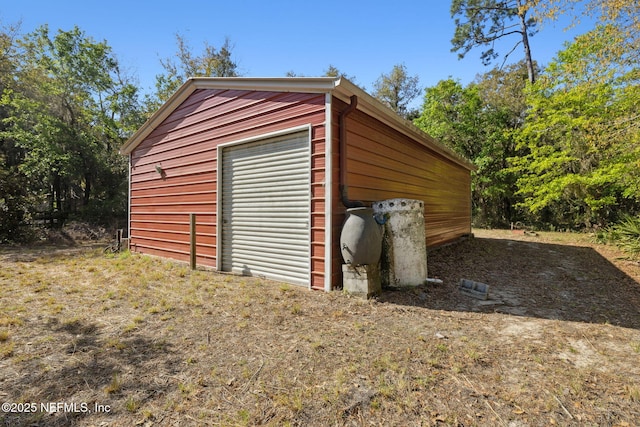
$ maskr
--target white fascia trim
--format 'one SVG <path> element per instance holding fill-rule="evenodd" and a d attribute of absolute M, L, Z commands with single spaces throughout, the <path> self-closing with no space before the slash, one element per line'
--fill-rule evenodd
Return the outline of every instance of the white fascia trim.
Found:
<path fill-rule="evenodd" d="M 306 77 L 294 78 L 288 77 L 272 78 L 222 77 L 196 77 L 188 80 L 194 83 L 196 89 L 220 89 L 243 90 L 271 91 L 286 92 L 315 93 L 322 93 L 332 91 L 340 80 L 333 77 Z"/>
<path fill-rule="evenodd" d="M 324 184 L 325 204 L 325 252 L 324 256 L 325 260 L 324 275 L 324 290 L 329 293 L 332 289 L 332 253 L 333 243 L 332 239 L 333 235 L 332 230 L 332 204 L 333 172 L 332 127 L 332 94 L 328 92 L 325 96 L 325 180 Z"/>

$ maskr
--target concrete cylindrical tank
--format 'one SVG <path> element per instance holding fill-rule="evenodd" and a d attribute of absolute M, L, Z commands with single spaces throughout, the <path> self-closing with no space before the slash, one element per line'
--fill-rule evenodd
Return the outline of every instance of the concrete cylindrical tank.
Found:
<path fill-rule="evenodd" d="M 427 277 L 427 260 L 424 215 L 424 204 L 421 200 L 403 199 L 398 198 L 381 201 L 373 203 L 373 209 L 377 218 L 385 217 L 383 244 L 383 249 L 381 259 L 381 278 L 382 286 L 415 286 L 423 284 Z"/>

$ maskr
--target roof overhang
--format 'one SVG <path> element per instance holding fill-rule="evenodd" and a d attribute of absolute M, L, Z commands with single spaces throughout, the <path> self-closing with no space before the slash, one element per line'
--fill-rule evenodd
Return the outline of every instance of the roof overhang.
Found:
<path fill-rule="evenodd" d="M 254 78 L 232 77 L 194 77 L 187 80 L 125 143 L 120 149 L 120 153 L 125 155 L 129 154 L 158 126 L 180 105 L 195 91 L 199 89 L 218 89 L 251 90 L 286 92 L 321 93 L 331 92 L 335 87 L 338 79 L 331 77 L 309 78 Z"/>
<path fill-rule="evenodd" d="M 454 151 L 419 128 L 410 121 L 400 116 L 393 110 L 345 78 L 339 80 L 333 93 L 337 98 L 349 103 L 351 95 L 356 95 L 358 99 L 357 109 L 378 120 L 405 135 L 415 140 L 446 158 L 463 167 L 469 170 L 476 170 L 477 166 L 467 159 L 454 152 Z"/>
<path fill-rule="evenodd" d="M 199 89 L 216 89 L 311 93 L 330 93 L 342 101 L 349 103 L 351 95 L 356 95 L 358 99 L 357 109 L 375 118 L 401 133 L 406 135 L 448 159 L 469 170 L 477 169 L 475 165 L 430 136 L 407 120 L 401 117 L 391 109 L 345 78 L 325 77 L 291 77 L 269 78 L 225 77 L 196 77 L 189 79 L 132 135 L 120 149 L 121 154 L 129 154 L 158 126 L 195 91 Z"/>

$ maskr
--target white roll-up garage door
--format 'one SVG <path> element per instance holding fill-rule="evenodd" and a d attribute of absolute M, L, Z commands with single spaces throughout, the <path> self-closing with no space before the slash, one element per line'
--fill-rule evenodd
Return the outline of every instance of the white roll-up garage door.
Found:
<path fill-rule="evenodd" d="M 222 270 L 253 276 L 261 276 L 294 284 L 309 285 L 310 275 L 310 146 L 309 131 L 297 133 L 229 146 L 222 148 Z"/>

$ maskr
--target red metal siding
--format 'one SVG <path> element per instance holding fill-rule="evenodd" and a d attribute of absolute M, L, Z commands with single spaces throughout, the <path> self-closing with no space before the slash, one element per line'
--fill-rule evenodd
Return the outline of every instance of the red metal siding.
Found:
<path fill-rule="evenodd" d="M 405 198 L 423 200 L 425 205 L 426 245 L 433 246 L 447 242 L 469 233 L 471 229 L 470 171 L 375 119 L 359 111 L 355 111 L 347 117 L 347 182 L 350 199 L 363 201 L 367 203 L 394 198 Z M 336 170 L 333 180 L 333 239 L 338 243 L 345 210 L 339 199 L 339 176 Z M 341 257 L 337 243 L 334 246 L 332 265 L 332 283 L 341 283 Z M 333 98 L 333 122 L 337 129 L 338 115 L 348 104 Z M 333 138 L 334 165 L 339 165 L 339 149 L 337 130 Z"/>
<path fill-rule="evenodd" d="M 139 144 L 131 154 L 131 210 L 130 214 L 131 244 L 134 251 L 183 260 L 189 260 L 189 213 L 197 213 L 197 243 L 198 263 L 216 268 L 217 222 L 217 146 L 222 143 L 236 141 L 302 125 L 312 124 L 312 160 L 311 205 L 312 233 L 312 287 L 322 289 L 324 285 L 324 269 L 321 256 L 324 252 L 324 182 L 325 94 L 315 94 L 230 90 L 199 89 L 195 91 Z M 162 177 L 155 169 L 160 165 L 164 173 Z"/>

